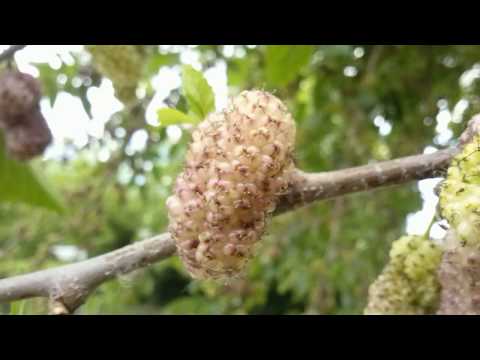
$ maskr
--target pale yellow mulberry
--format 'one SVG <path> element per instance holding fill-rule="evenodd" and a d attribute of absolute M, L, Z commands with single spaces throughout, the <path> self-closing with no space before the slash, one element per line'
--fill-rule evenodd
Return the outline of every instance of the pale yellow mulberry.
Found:
<path fill-rule="evenodd" d="M 169 230 L 176 242 L 179 255 L 191 275 L 199 279 L 222 279 L 234 277 L 242 273 L 248 261 L 253 256 L 255 244 L 262 238 L 269 216 L 275 209 L 278 195 L 285 191 L 288 185 L 288 175 L 293 168 L 292 153 L 294 148 L 296 127 L 294 120 L 283 103 L 273 95 L 263 91 L 254 90 L 243 92 L 231 100 L 225 111 L 211 114 L 192 133 L 192 142 L 187 153 L 185 169 L 177 178 L 173 194 L 167 201 L 170 223 Z"/>

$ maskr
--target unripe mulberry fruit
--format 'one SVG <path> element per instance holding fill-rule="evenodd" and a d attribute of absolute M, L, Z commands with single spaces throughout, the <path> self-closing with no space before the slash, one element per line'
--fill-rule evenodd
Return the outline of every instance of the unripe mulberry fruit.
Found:
<path fill-rule="evenodd" d="M 434 243 L 429 239 L 422 236 L 403 236 L 392 244 L 392 248 L 390 252 L 390 256 L 391 262 L 399 265 L 410 280 L 421 282 L 432 273 L 436 271 L 441 259 L 442 251 L 441 247 Z"/>
<path fill-rule="evenodd" d="M 426 314 L 434 312 L 440 296 L 440 287 L 437 272 L 442 258 L 443 250 L 427 238 L 420 236 L 404 236 L 393 243 L 390 253 L 390 260 L 382 273 L 369 288 L 369 295 L 368 304 L 364 312 L 365 314 L 376 315 L 399 314 Z"/>
<path fill-rule="evenodd" d="M 441 184 L 440 201 L 441 215 L 448 221 L 451 227 L 455 230 L 458 240 L 461 244 L 478 247 L 480 244 L 480 175 L 479 171 L 480 167 L 480 135 L 476 135 L 470 143 L 466 144 L 461 153 L 455 157 L 452 161 L 448 171 L 446 180 Z"/>
<path fill-rule="evenodd" d="M 6 127 L 14 124 L 24 119 L 20 115 L 33 111 L 37 107 L 41 97 L 41 87 L 39 81 L 30 75 L 16 71 L 5 71 L 0 76 L 0 106 L 1 120 Z"/>
<path fill-rule="evenodd" d="M 19 116 L 19 125 L 9 127 L 5 132 L 6 147 L 10 156 L 18 160 L 28 160 L 43 153 L 52 140 L 52 134 L 44 118 L 39 109 L 37 109 L 29 113 Z"/>
<path fill-rule="evenodd" d="M 420 311 L 411 305 L 414 299 L 414 295 L 408 280 L 397 268 L 389 264 L 385 268 L 382 273 L 369 288 L 369 299 L 368 304 L 364 312 L 365 315 L 408 315 L 419 314 Z"/>
<path fill-rule="evenodd" d="M 263 235 L 269 215 L 274 211 L 279 195 L 286 190 L 290 173 L 294 168 L 292 158 L 295 139 L 295 122 L 283 103 L 276 97 L 266 92 L 255 90 L 243 92 L 230 101 L 226 111 L 210 114 L 192 133 L 192 142 L 187 153 L 185 169 L 177 178 L 173 194 L 167 201 L 170 223 L 169 230 L 176 242 L 178 253 L 192 277 L 199 279 L 225 279 L 240 275 L 253 255 L 255 246 Z"/>
<path fill-rule="evenodd" d="M 130 103 L 136 99 L 135 91 L 138 83 L 142 76 L 145 55 L 140 46 L 136 45 L 89 45 L 85 48 L 91 53 L 93 62 L 98 71 L 104 76 L 110 79 L 114 86 L 116 95 L 122 102 Z"/>

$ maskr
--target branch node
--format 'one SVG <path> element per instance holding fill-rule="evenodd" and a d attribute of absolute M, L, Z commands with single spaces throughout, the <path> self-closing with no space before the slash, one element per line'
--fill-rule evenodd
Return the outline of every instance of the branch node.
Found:
<path fill-rule="evenodd" d="M 60 301 L 58 300 L 51 299 L 49 305 L 49 315 L 69 315 L 73 313 L 67 308 L 67 306 Z"/>

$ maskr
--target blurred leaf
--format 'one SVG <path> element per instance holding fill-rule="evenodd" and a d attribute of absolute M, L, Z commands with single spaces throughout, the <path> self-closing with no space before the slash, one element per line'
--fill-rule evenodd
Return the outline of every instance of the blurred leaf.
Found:
<path fill-rule="evenodd" d="M 248 76 L 249 66 L 249 58 L 241 58 L 239 59 L 233 59 L 229 61 L 227 69 L 228 83 L 231 86 L 241 86 L 246 80 Z"/>
<path fill-rule="evenodd" d="M 146 66 L 146 70 L 148 75 L 153 75 L 157 73 L 160 69 L 160 68 L 164 66 L 168 66 L 176 64 L 178 61 L 178 54 L 155 54 L 149 58 L 148 62 Z"/>
<path fill-rule="evenodd" d="M 188 106 L 187 101 L 184 95 L 180 95 L 180 97 L 178 101 L 175 106 L 176 109 L 180 111 L 185 113 L 188 112 Z"/>
<path fill-rule="evenodd" d="M 2 134 L 0 137 L 0 202 L 21 202 L 42 207 L 59 212 L 64 211 L 59 202 L 39 179 L 29 165 L 21 163 L 8 157 L 6 153 Z"/>
<path fill-rule="evenodd" d="M 184 65 L 182 73 L 182 83 L 184 95 L 188 102 L 190 110 L 199 120 L 203 120 L 207 115 L 215 109 L 215 100 L 213 91 L 201 72 L 197 71 L 191 65 Z"/>
<path fill-rule="evenodd" d="M 266 78 L 270 85 L 275 86 L 285 86 L 295 78 L 303 67 L 308 64 L 313 53 L 314 47 L 309 45 L 273 45 L 267 46 L 266 53 Z"/>
<path fill-rule="evenodd" d="M 328 57 L 352 57 L 353 53 L 352 50 L 353 50 L 351 45 L 335 45 L 331 46 L 322 46 L 321 49 L 323 54 Z"/>
<path fill-rule="evenodd" d="M 157 113 L 161 126 L 175 125 L 177 124 L 192 123 L 192 124 L 197 122 L 196 119 L 178 110 L 170 108 L 163 108 L 159 109 Z"/>
<path fill-rule="evenodd" d="M 220 299 L 214 303 L 208 299 L 201 297 L 189 296 L 191 297 L 182 297 L 164 307 L 163 311 L 167 314 L 169 313 L 180 314 L 223 314 L 225 311 L 225 304 L 221 302 L 226 300 Z"/>
<path fill-rule="evenodd" d="M 21 300 L 19 301 L 15 301 L 10 304 L 10 315 L 22 315 L 25 313 L 25 309 L 26 301 L 28 300 Z"/>
<path fill-rule="evenodd" d="M 40 80 L 42 84 L 42 88 L 44 93 L 48 98 L 50 102 L 50 107 L 54 104 L 59 91 L 57 81 L 57 71 L 51 68 L 48 63 L 36 63 L 35 66 L 39 71 L 40 75 Z"/>

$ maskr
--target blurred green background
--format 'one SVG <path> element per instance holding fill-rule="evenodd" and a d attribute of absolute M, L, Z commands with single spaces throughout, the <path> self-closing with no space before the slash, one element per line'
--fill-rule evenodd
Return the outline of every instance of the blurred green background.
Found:
<path fill-rule="evenodd" d="M 158 124 L 158 110 L 170 107 L 189 112 L 181 66 L 188 64 L 204 76 L 215 94 L 217 110 L 225 104 L 226 98 L 246 89 L 261 88 L 272 92 L 286 103 L 296 119 L 298 130 L 296 156 L 298 168 L 314 172 L 337 169 L 440 149 L 452 145 L 470 117 L 480 111 L 480 46 L 337 45 L 301 46 L 214 46 L 143 46 L 144 64 L 136 91 L 136 105 L 132 108 L 115 99 L 112 81 L 100 74 L 84 46 L 31 46 L 16 54 L 15 60 L 20 70 L 39 76 L 45 89 L 42 110 L 54 133 L 55 141 L 42 158 L 37 159 L 29 165 L 39 182 L 20 191 L 17 182 L 6 179 L 7 160 L 0 156 L 0 278 L 72 262 L 104 253 L 166 230 L 167 222 L 165 203 L 176 175 L 181 169 L 189 139 L 188 124 Z M 417 182 L 406 185 L 326 201 L 273 218 L 257 257 L 250 265 L 245 279 L 227 284 L 191 281 L 176 256 L 102 285 L 78 312 L 84 314 L 360 314 L 366 304 L 368 287 L 384 266 L 391 242 L 407 232 L 426 231 L 431 223 L 435 205 L 432 185 L 422 196 Z M 45 299 L 32 299 L 0 305 L 2 314 L 34 314 L 47 312 Z M 52 196 L 67 209 L 55 213 Z"/>

